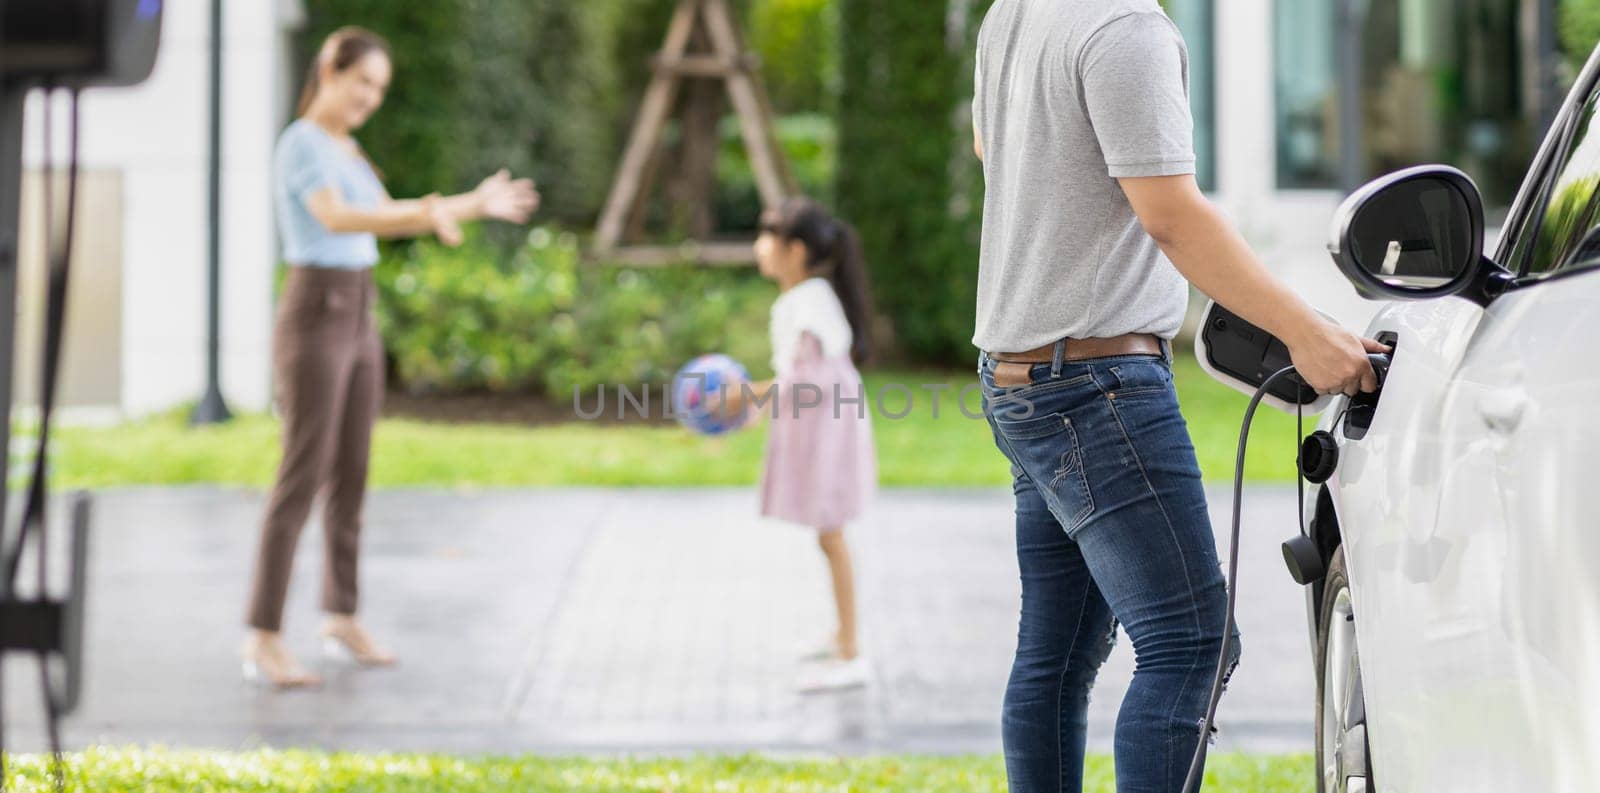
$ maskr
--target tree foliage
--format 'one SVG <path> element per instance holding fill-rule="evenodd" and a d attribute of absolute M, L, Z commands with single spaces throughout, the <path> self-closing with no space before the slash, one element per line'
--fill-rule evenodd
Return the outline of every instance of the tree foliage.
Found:
<path fill-rule="evenodd" d="M 622 64 L 616 53 L 623 19 L 636 2 L 573 3 L 562 0 L 436 0 L 426 3 L 396 3 L 385 0 L 308 0 L 309 24 L 302 39 L 302 62 L 307 62 L 327 32 L 346 24 L 362 25 L 386 37 L 393 45 L 395 74 L 385 105 L 358 136 L 384 173 L 391 192 L 399 196 L 465 190 L 500 166 L 535 177 L 544 188 L 546 215 L 570 222 L 588 221 L 609 183 L 623 113 Z"/>
<path fill-rule="evenodd" d="M 879 307 L 891 320 L 898 349 L 914 359 L 947 362 L 963 361 L 970 356 L 982 181 L 971 147 L 972 44 L 987 3 L 983 0 L 952 0 L 934 5 L 925 0 L 841 0 L 842 79 L 839 119 L 840 148 L 837 187 L 840 212 L 859 227 L 875 282 L 874 294 Z"/>

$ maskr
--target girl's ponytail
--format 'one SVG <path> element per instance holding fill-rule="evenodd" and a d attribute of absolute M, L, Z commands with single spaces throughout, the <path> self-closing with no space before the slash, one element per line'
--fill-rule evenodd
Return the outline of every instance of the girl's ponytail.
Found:
<path fill-rule="evenodd" d="M 774 230 L 784 238 L 801 241 L 807 250 L 807 269 L 826 277 L 836 293 L 852 331 L 851 359 L 858 365 L 870 359 L 872 312 L 869 281 L 859 236 L 853 227 L 835 217 L 820 205 L 808 198 L 796 197 L 786 201 L 779 213 L 780 221 Z"/>
<path fill-rule="evenodd" d="M 832 257 L 833 264 L 829 277 L 852 329 L 853 340 L 851 354 L 853 362 L 859 365 L 871 358 L 871 305 L 869 281 L 859 235 L 851 225 L 835 218 L 837 238 Z"/>

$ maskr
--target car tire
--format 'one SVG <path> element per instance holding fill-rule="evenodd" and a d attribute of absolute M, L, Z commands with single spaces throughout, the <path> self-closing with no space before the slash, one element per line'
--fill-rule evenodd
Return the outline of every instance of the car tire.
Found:
<path fill-rule="evenodd" d="M 1326 573 L 1318 618 L 1317 693 L 1315 718 L 1317 789 L 1320 793 L 1370 793 L 1376 789 L 1372 782 L 1369 742 L 1359 654 L 1355 633 L 1356 617 L 1351 599 L 1343 546 L 1336 550 Z"/>

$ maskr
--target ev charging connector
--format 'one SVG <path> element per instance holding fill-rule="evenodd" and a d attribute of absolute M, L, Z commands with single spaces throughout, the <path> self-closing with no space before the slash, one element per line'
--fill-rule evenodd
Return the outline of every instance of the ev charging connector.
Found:
<path fill-rule="evenodd" d="M 1305 412 L 1320 412 L 1330 405 L 1335 397 L 1317 394 L 1299 378 L 1285 344 L 1213 302 L 1208 305 L 1196 343 L 1198 360 L 1207 372 L 1251 396 L 1242 422 L 1236 454 L 1226 605 L 1221 648 L 1206 711 L 1200 724 L 1199 740 L 1181 793 L 1198 791 L 1212 727 L 1226 677 L 1236 613 L 1244 464 L 1250 430 L 1257 410 L 1263 402 L 1303 417 Z M 1330 433 L 1319 432 L 1297 443 L 1297 467 L 1301 480 L 1324 482 L 1334 474 L 1338 459 L 1337 441 Z M 1326 570 L 1318 548 L 1305 533 L 1303 521 L 1294 537 L 1282 544 L 1285 561 L 1293 577 L 1303 585 L 1322 578 Z M 1368 359 L 1378 379 L 1378 388 L 1367 396 L 1369 418 L 1388 373 L 1390 358 L 1388 354 L 1369 354 Z M 1258 384 L 1252 393 L 1242 383 Z M 1378 339 L 1392 346 L 1393 339 Z"/>

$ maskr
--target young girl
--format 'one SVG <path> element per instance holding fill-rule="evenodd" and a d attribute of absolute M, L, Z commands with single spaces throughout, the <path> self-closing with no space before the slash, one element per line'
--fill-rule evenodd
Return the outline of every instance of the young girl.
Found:
<path fill-rule="evenodd" d="M 876 461 L 871 432 L 870 405 L 855 364 L 865 359 L 869 346 L 870 301 L 866 273 L 856 232 L 813 201 L 796 198 L 764 217 L 755 252 L 761 273 L 778 284 L 781 292 L 771 309 L 772 380 L 729 391 L 726 400 L 730 415 L 749 408 L 770 416 L 771 423 L 760 491 L 761 514 L 814 528 L 830 569 L 839 630 L 824 654 L 831 657 L 800 679 L 801 690 L 817 691 L 866 685 L 871 670 L 858 647 L 853 574 L 843 526 L 861 513 L 876 490 Z"/>

